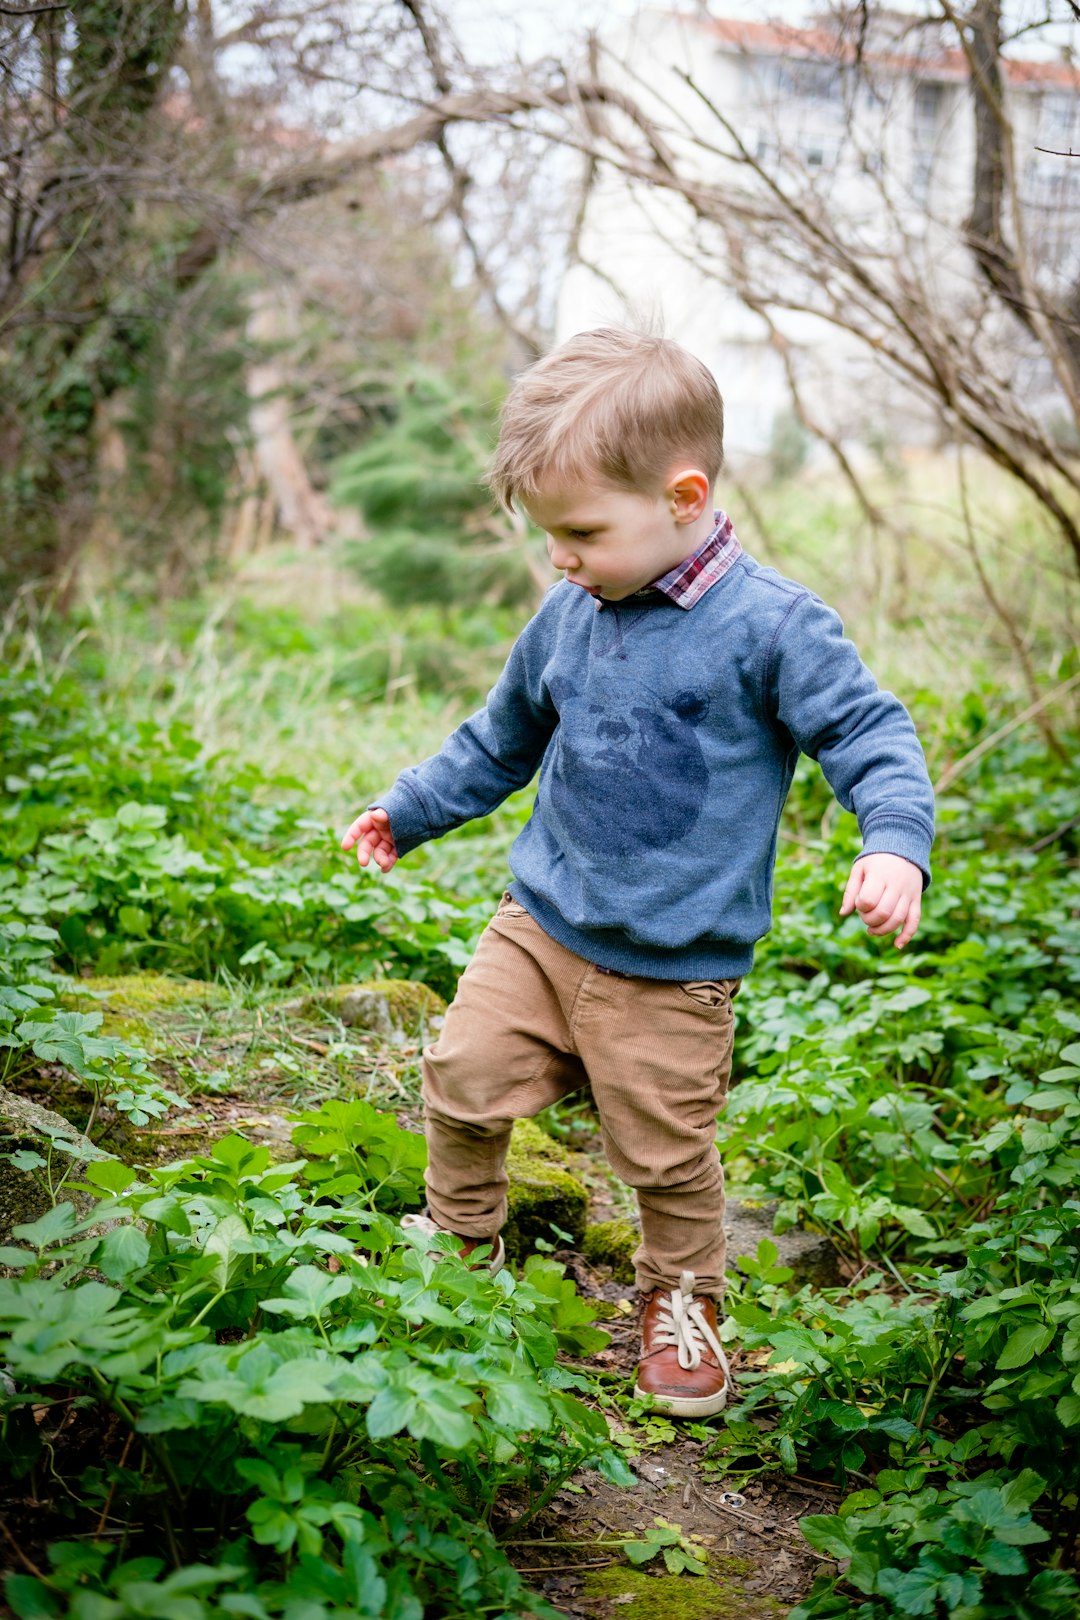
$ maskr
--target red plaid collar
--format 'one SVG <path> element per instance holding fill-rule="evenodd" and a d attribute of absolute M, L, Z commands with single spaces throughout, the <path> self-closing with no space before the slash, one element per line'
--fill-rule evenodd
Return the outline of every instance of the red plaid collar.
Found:
<path fill-rule="evenodd" d="M 640 595 L 655 591 L 661 592 L 682 608 L 689 610 L 725 575 L 743 553 L 729 517 L 722 511 L 715 512 L 715 523 L 710 535 L 694 553 L 635 595 Z"/>

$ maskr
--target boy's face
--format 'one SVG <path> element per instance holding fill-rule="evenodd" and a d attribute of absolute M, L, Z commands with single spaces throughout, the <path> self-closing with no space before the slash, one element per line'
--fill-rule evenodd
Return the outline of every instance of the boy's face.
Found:
<path fill-rule="evenodd" d="M 569 488 L 547 487 L 524 504 L 531 520 L 548 534 L 548 552 L 554 567 L 564 571 L 569 582 L 604 600 L 619 601 L 648 585 L 688 556 L 700 542 L 696 535 L 706 518 L 711 526 L 711 493 L 706 475 L 691 470 L 674 474 L 656 496 L 628 491 L 600 481 Z"/>

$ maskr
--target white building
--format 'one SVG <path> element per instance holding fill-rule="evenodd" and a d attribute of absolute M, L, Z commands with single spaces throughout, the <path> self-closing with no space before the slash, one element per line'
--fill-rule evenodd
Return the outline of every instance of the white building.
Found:
<path fill-rule="evenodd" d="M 792 408 L 784 351 L 809 413 L 842 440 L 921 441 L 931 432 L 929 412 L 870 359 L 868 348 L 821 314 L 851 294 L 841 276 L 835 286 L 788 232 L 770 227 L 770 176 L 836 228 L 866 267 L 902 295 L 905 277 L 916 283 L 945 323 L 971 323 L 979 342 L 996 343 L 1010 365 L 1024 366 L 1018 324 L 988 304 L 962 233 L 972 202 L 975 132 L 967 60 L 936 26 L 898 13 L 875 13 L 872 32 L 860 42 L 833 22 L 805 28 L 658 11 L 644 13 L 605 43 L 604 75 L 639 101 L 691 181 L 741 199 L 758 224 L 702 224 L 681 196 L 649 187 L 605 163 L 595 173 L 584 209 L 575 255 L 559 296 L 558 336 L 627 317 L 654 320 L 711 364 L 727 401 L 731 450 L 758 453 L 768 448 L 775 418 Z M 1080 159 L 1060 155 L 1080 147 L 1080 72 L 1063 62 L 1007 61 L 1005 83 L 1030 259 L 1044 281 L 1060 286 L 1080 277 Z M 1050 408 L 1053 381 L 1034 363 L 1023 385 Z M 610 132 L 641 142 L 618 113 L 607 114 Z"/>

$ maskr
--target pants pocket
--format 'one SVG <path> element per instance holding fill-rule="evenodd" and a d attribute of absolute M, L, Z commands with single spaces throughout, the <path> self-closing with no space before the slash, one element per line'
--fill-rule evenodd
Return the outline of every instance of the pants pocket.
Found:
<path fill-rule="evenodd" d="M 700 1005 L 713 1009 L 720 1009 L 728 1006 L 741 981 L 737 980 L 716 980 L 714 981 L 683 981 L 679 983 L 679 990 L 686 996 Z"/>

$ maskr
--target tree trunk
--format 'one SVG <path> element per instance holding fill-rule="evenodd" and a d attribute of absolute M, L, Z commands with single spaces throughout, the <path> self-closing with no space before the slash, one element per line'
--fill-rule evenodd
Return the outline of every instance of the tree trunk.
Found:
<path fill-rule="evenodd" d="M 291 426 L 286 374 L 275 349 L 287 335 L 288 318 L 279 298 L 271 292 L 255 295 L 248 324 L 248 337 L 264 351 L 261 358 L 248 369 L 248 391 L 251 401 L 250 422 L 258 466 L 273 498 L 280 527 L 292 537 L 299 550 L 312 551 L 324 543 L 334 528 L 333 512 L 326 498 L 313 487 Z"/>

